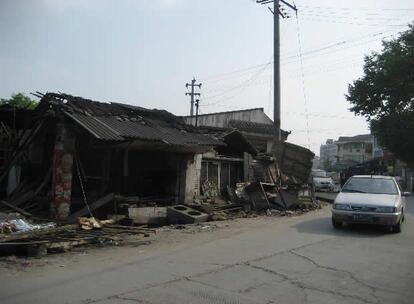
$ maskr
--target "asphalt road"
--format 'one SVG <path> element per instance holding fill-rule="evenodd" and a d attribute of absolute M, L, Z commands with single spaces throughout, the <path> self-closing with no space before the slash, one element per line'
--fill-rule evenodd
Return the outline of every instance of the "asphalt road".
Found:
<path fill-rule="evenodd" d="M 194 236 L 177 242 L 169 248 L 162 247 L 141 251 L 134 248 L 125 248 L 117 254 L 108 252 L 85 257 L 79 256 L 76 261 L 61 268 L 57 265 L 47 265 L 41 268 L 11 274 L 2 269 L 0 275 L 0 303 L 55 303 L 163 303 L 330 303 L 400 303 L 414 303 L 414 200 L 410 197 L 403 233 L 395 234 L 368 227 L 352 227 L 338 231 L 331 228 L 329 208 L 299 217 L 287 218 L 270 218 L 241 231 L 225 234 L 215 231 L 209 233 L 208 239 Z M 52 264 L 59 260 L 55 258 Z"/>

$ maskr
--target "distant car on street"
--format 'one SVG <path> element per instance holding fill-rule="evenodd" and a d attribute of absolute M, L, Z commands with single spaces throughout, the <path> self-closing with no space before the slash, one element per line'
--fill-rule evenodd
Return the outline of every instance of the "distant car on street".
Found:
<path fill-rule="evenodd" d="M 313 182 L 315 191 L 323 191 L 334 192 L 335 188 L 336 190 L 335 185 L 331 177 L 313 177 Z"/>
<path fill-rule="evenodd" d="M 391 227 L 392 231 L 398 233 L 401 231 L 401 227 L 404 220 L 405 198 L 410 193 L 402 191 L 395 178 L 388 176 L 372 175 L 357 175 L 349 178 L 336 198 L 332 208 L 332 223 L 335 228 L 340 228 L 343 223 L 357 223 L 382 225 Z"/>
<path fill-rule="evenodd" d="M 335 188 L 335 185 L 332 178 L 328 176 L 327 175 L 326 171 L 318 169 L 312 169 L 311 176 L 312 174 L 312 181 L 314 188 L 315 192 L 322 191 L 334 192 Z"/>

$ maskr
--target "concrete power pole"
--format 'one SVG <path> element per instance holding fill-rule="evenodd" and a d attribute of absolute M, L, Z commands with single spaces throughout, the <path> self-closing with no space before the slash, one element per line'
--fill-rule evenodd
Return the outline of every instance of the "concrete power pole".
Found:
<path fill-rule="evenodd" d="M 257 0 L 255 2 L 263 5 L 273 3 L 273 9 L 268 7 L 273 14 L 274 18 L 273 17 L 274 25 L 273 23 L 274 31 L 274 39 L 273 43 L 274 51 L 274 75 L 273 79 L 274 91 L 274 108 L 273 119 L 276 129 L 276 133 L 279 141 L 281 139 L 280 128 L 281 124 L 280 105 L 281 104 L 280 75 L 280 17 L 284 18 L 288 18 L 288 15 L 286 15 L 280 5 L 282 3 L 291 9 L 297 11 L 296 7 L 283 0 Z"/>
<path fill-rule="evenodd" d="M 185 84 L 186 88 L 191 87 L 191 91 L 184 94 L 186 95 L 190 95 L 191 100 L 190 115 L 192 118 L 194 115 L 194 104 L 195 100 L 194 97 L 196 96 L 200 96 L 200 93 L 195 93 L 194 88 L 197 87 L 201 88 L 202 83 L 196 84 L 196 80 L 193 76 L 193 81 L 192 79 L 191 84 L 187 83 Z"/>

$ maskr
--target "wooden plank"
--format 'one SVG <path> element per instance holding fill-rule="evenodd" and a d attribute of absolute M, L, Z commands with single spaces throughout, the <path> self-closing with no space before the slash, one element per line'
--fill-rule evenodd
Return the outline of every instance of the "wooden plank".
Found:
<path fill-rule="evenodd" d="M 3 180 L 8 174 L 10 170 L 24 153 L 24 148 L 27 147 L 37 134 L 42 127 L 44 123 L 44 121 L 40 121 L 36 127 L 32 128 L 28 135 L 23 136 L 20 140 L 19 144 L 11 159 L 9 159 L 7 163 L 1 168 L 0 175 L 0 184 Z"/>
<path fill-rule="evenodd" d="M 108 203 L 112 202 L 113 201 L 115 197 L 114 193 L 110 193 L 94 202 L 91 204 L 89 206 L 90 211 L 93 211 L 103 206 Z M 75 222 L 78 218 L 89 214 L 88 208 L 85 206 L 84 208 L 70 215 L 66 220 L 68 222 Z"/>
<path fill-rule="evenodd" d="M 28 201 L 34 197 L 35 197 L 35 193 L 33 191 L 29 191 L 19 196 L 14 200 L 9 203 L 13 204 L 15 206 L 19 206 L 23 204 Z"/>
<path fill-rule="evenodd" d="M 114 228 L 120 230 L 140 231 L 149 232 L 156 232 L 156 229 L 147 228 L 138 226 L 128 226 L 116 225 L 110 224 L 112 225 L 106 225 L 103 227 L 103 231 L 104 230 L 108 228 Z"/>
<path fill-rule="evenodd" d="M 28 239 L 36 237 L 42 237 L 51 234 L 56 234 L 57 232 L 64 231 L 73 230 L 77 228 L 79 226 L 75 225 L 66 225 L 60 227 L 44 229 L 42 230 L 34 230 L 29 232 L 15 233 L 9 235 L 5 235 L 1 237 L 0 238 L 0 242 L 5 242 L 17 240 L 21 240 Z"/>
<path fill-rule="evenodd" d="M 4 247 L 19 246 L 36 245 L 47 244 L 50 242 L 46 240 L 45 241 L 41 240 L 43 241 L 31 241 L 13 242 L 0 242 L 0 247 Z"/>
<path fill-rule="evenodd" d="M 43 180 L 39 185 L 34 192 L 36 196 L 50 181 L 51 183 L 52 171 L 52 167 L 50 167 L 46 173 L 46 174 Z"/>
<path fill-rule="evenodd" d="M 27 217 L 31 217 L 32 215 L 24 210 L 5 201 L 1 200 L 0 199 L 0 204 L 5 206 L 23 215 Z"/>

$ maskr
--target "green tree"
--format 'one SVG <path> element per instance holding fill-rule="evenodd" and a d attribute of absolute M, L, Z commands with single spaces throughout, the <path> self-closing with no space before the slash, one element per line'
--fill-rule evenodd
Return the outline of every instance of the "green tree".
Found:
<path fill-rule="evenodd" d="M 5 105 L 5 104 L 18 108 L 30 109 L 34 109 L 37 105 L 37 101 L 33 100 L 24 94 L 22 93 L 12 94 L 11 98 L 7 99 L 0 99 L 0 105 Z"/>
<path fill-rule="evenodd" d="M 370 124 L 370 128 L 377 137 L 381 145 L 391 151 L 400 159 L 414 165 L 414 55 L 414 23 L 405 31 L 400 33 L 398 37 L 389 41 L 383 41 L 383 48 L 381 52 L 375 52 L 365 57 L 364 69 L 364 75 L 349 85 L 346 97 L 352 106 L 350 110 L 358 115 L 364 116 Z"/>

